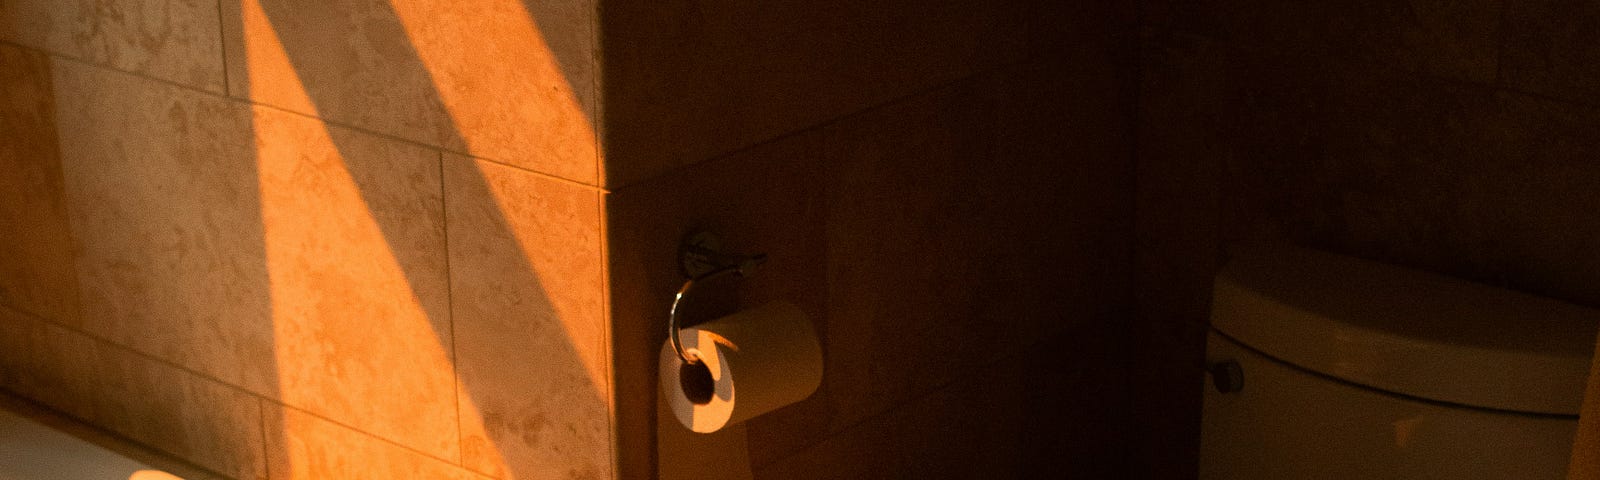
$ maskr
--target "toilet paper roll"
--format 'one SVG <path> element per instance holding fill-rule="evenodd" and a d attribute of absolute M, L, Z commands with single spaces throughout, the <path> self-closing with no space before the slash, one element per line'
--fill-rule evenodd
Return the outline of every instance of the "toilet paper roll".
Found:
<path fill-rule="evenodd" d="M 685 350 L 701 359 L 698 364 L 685 365 L 668 342 L 664 342 L 659 359 L 661 386 L 673 414 L 683 426 L 695 432 L 708 433 L 805 399 L 820 386 L 823 370 L 821 348 L 813 328 L 803 313 L 790 303 L 774 302 L 683 330 L 679 334 Z"/>

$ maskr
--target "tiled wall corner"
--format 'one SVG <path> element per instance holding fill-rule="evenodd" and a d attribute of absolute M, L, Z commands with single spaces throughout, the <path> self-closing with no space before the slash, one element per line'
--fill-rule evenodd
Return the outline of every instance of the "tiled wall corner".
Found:
<path fill-rule="evenodd" d="M 1005 354 L 1069 329 L 1110 349 L 1126 345 L 1126 266 L 1130 261 L 1132 162 L 1116 67 L 1039 61 L 1002 68 L 806 130 L 619 189 L 609 201 L 619 433 L 624 469 L 653 461 L 628 445 L 648 444 L 654 425 L 637 411 L 654 405 L 636 400 L 655 390 L 653 370 L 662 335 L 633 320 L 664 311 L 680 278 L 672 266 L 678 240 L 695 228 L 712 229 L 734 250 L 767 252 L 770 259 L 757 276 L 718 288 L 738 293 L 724 307 L 782 300 L 798 304 L 822 336 L 826 365 L 823 386 L 810 398 L 748 422 L 749 458 L 758 475 L 818 473 L 799 464 L 868 469 L 836 472 L 845 477 L 939 465 L 936 450 L 868 448 L 886 461 L 871 461 L 847 453 L 856 442 L 889 442 L 895 427 L 855 427 L 893 417 L 896 425 L 947 425 L 961 408 L 907 406 L 964 378 L 1024 367 L 1005 362 Z M 1081 440 L 1096 437 L 1102 445 L 1122 445 L 1114 430 L 1040 433 L 1040 441 L 1061 450 L 1000 453 L 995 465 L 1024 468 L 1003 458 L 1036 456 L 1110 472 L 1122 469 L 1118 455 L 1093 455 Z M 1068 349 L 1066 355 L 1116 378 L 1121 366 L 1109 352 Z M 1105 397 L 1122 399 L 1119 382 L 1062 376 Z M 1024 431 L 1015 418 L 975 412 L 971 421 Z M 951 457 L 972 460 L 974 452 Z"/>

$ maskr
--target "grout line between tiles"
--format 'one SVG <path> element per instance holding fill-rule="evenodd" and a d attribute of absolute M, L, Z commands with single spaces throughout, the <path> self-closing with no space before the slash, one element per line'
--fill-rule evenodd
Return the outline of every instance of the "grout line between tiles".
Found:
<path fill-rule="evenodd" d="M 0 45 L 9 45 L 20 48 L 42 52 L 53 58 L 131 76 L 238 104 L 268 109 L 318 121 L 326 125 L 342 128 L 379 138 L 409 145 L 460 155 L 475 160 L 496 164 L 587 189 L 608 192 L 607 188 L 581 181 L 516 165 L 502 160 L 475 156 L 469 152 L 459 151 L 381 132 L 350 124 L 249 99 L 230 96 L 226 94 L 205 90 L 181 83 L 148 75 L 143 73 L 118 68 L 94 62 L 69 55 L 7 40 L 0 40 Z"/>
<path fill-rule="evenodd" d="M 606 123 L 604 119 L 604 93 L 602 89 L 603 64 L 599 59 L 603 58 L 602 46 L 599 40 L 600 22 L 600 2 L 594 2 L 592 8 L 589 35 L 589 49 L 591 53 L 588 57 L 590 72 L 599 72 L 590 76 L 591 108 L 590 117 L 591 132 L 594 139 L 595 165 L 595 175 L 597 186 L 605 186 L 607 176 L 605 167 L 604 132 Z"/>
<path fill-rule="evenodd" d="M 978 367 L 968 369 L 930 387 L 926 391 L 891 404 L 876 412 L 861 418 L 837 429 L 830 429 L 827 434 L 786 454 L 758 465 L 751 464 L 752 470 L 766 469 L 790 459 L 819 448 L 829 441 L 843 436 L 873 421 L 901 411 L 916 403 L 943 393 L 949 388 L 975 374 L 979 374 L 993 365 L 1014 362 L 1019 358 L 1026 359 L 1028 350 L 1049 340 L 1050 339 L 1036 339 L 1025 346 L 1014 350 L 1010 354 L 999 357 Z"/>
<path fill-rule="evenodd" d="M 228 0 L 217 0 L 217 26 L 219 51 L 221 51 L 222 69 L 222 77 L 223 96 L 228 97 L 232 97 L 231 84 L 229 77 L 229 64 L 227 56 L 227 38 L 225 24 L 223 2 Z"/>
<path fill-rule="evenodd" d="M 12 305 L 0 303 L 0 307 L 6 308 L 28 318 L 60 328 L 112 347 L 121 351 L 157 364 L 178 370 L 238 392 L 279 406 L 286 409 L 291 409 L 363 435 L 449 465 L 460 467 L 458 464 L 412 447 L 391 440 L 362 429 L 311 411 L 289 405 L 281 401 L 265 396 L 182 365 L 160 358 L 108 339 L 90 333 L 75 327 L 65 325 Z"/>
<path fill-rule="evenodd" d="M 258 396 L 262 401 L 275 405 L 282 410 L 292 410 L 350 431 L 357 434 L 401 449 L 427 459 L 437 461 L 449 466 L 474 473 L 479 473 L 457 463 L 383 437 L 361 429 L 307 410 L 289 405 L 276 399 Z"/>
<path fill-rule="evenodd" d="M 598 224 L 598 260 L 600 264 L 601 320 L 606 328 L 602 329 L 603 337 L 602 349 L 605 373 L 605 399 L 608 412 L 607 419 L 612 436 L 609 442 L 613 477 L 620 471 L 618 444 L 621 432 L 618 431 L 615 382 L 616 375 L 614 357 L 613 330 L 615 323 L 612 318 L 611 305 L 609 220 L 606 207 L 607 195 L 597 192 L 594 196 Z"/>
<path fill-rule="evenodd" d="M 75 327 L 69 326 L 30 311 L 8 303 L 0 303 L 0 307 L 28 319 L 47 326 L 52 326 L 83 337 L 94 343 L 110 348 L 121 354 L 127 354 L 160 365 L 175 369 L 200 379 L 209 381 L 248 397 L 261 398 L 261 396 L 242 388 L 181 366 L 149 355 L 118 343 L 91 334 Z M 197 462 L 177 452 L 173 452 L 117 432 L 105 425 L 62 412 L 63 415 L 112 434 L 117 437 L 128 440 L 133 443 L 167 454 L 199 467 Z M 201 466 L 201 470 L 219 475 L 225 478 L 230 477 Z"/>
<path fill-rule="evenodd" d="M 37 314 L 10 304 L 0 303 L 0 306 L 30 318 L 68 331 L 111 346 L 124 352 L 158 364 L 180 370 L 202 379 L 210 381 L 252 396 L 262 396 L 243 387 L 217 378 L 207 374 L 159 357 L 155 356 L 81 329 Z"/>
<path fill-rule="evenodd" d="M 450 266 L 449 223 L 448 212 L 449 206 L 447 178 L 444 166 L 444 152 L 436 152 L 438 156 L 438 165 L 440 178 L 441 210 L 444 250 L 444 263 L 446 275 L 446 316 L 449 327 L 449 360 L 452 372 L 454 403 L 457 432 L 457 464 L 465 466 L 465 445 L 461 411 L 462 381 L 457 360 L 456 333 L 454 320 L 453 271 Z"/>
<path fill-rule="evenodd" d="M 708 155 L 698 161 L 677 165 L 645 177 L 631 181 L 624 185 L 609 186 L 608 193 L 636 185 L 641 185 L 678 174 L 691 167 L 722 161 L 755 150 L 831 127 L 903 103 L 913 101 L 924 96 L 974 83 L 993 76 L 1000 75 L 1013 69 L 1044 61 L 1045 57 L 1025 57 L 1019 60 L 999 64 L 939 82 L 854 109 L 844 113 L 806 124 L 747 145 L 739 146 L 727 151 Z"/>
<path fill-rule="evenodd" d="M 272 478 L 268 428 L 267 419 L 268 411 L 265 398 L 257 395 L 258 422 L 259 421 L 261 433 L 261 453 L 263 474 L 266 479 Z M 280 437 L 286 434 L 286 432 L 279 432 Z M 283 442 L 287 445 L 287 441 Z"/>
<path fill-rule="evenodd" d="M 4 401 L 19 403 L 24 406 L 75 424 L 74 429 L 80 428 L 96 436 L 129 445 L 138 450 L 142 450 L 141 454 L 152 454 L 159 455 L 163 461 L 171 462 L 178 467 L 218 479 L 243 480 L 253 479 L 239 479 L 204 466 L 186 457 L 149 444 L 97 423 L 62 410 L 17 391 L 0 387 L 0 397 L 5 397 Z M 62 432 L 94 444 L 99 442 L 81 437 L 74 432 Z"/>

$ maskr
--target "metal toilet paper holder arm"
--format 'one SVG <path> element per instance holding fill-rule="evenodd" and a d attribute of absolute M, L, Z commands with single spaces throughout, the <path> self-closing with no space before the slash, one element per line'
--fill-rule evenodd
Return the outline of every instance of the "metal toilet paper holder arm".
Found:
<path fill-rule="evenodd" d="M 680 305 L 697 283 L 730 274 L 735 274 L 740 277 L 748 277 L 754 274 L 758 266 L 764 263 L 768 257 L 764 254 L 746 255 L 732 255 L 720 251 L 720 239 L 707 232 L 699 232 L 688 237 L 680 247 L 679 252 L 680 266 L 687 279 L 676 293 L 669 313 L 668 336 L 670 344 L 678 356 L 687 364 L 698 364 L 700 359 L 683 348 L 679 337 Z"/>

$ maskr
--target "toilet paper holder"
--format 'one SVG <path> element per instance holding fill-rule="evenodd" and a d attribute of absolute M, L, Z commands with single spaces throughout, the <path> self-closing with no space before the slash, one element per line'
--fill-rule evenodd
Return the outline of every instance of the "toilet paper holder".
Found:
<path fill-rule="evenodd" d="M 744 255 L 729 254 L 722 251 L 720 239 L 711 233 L 702 231 L 689 235 L 679 247 L 679 263 L 686 280 L 675 295 L 669 313 L 668 336 L 670 344 L 678 356 L 687 364 L 698 364 L 700 359 L 684 349 L 679 338 L 680 306 L 686 297 L 698 283 L 731 274 L 741 277 L 748 277 L 754 274 L 758 266 L 764 263 L 768 257 L 764 254 Z"/>

